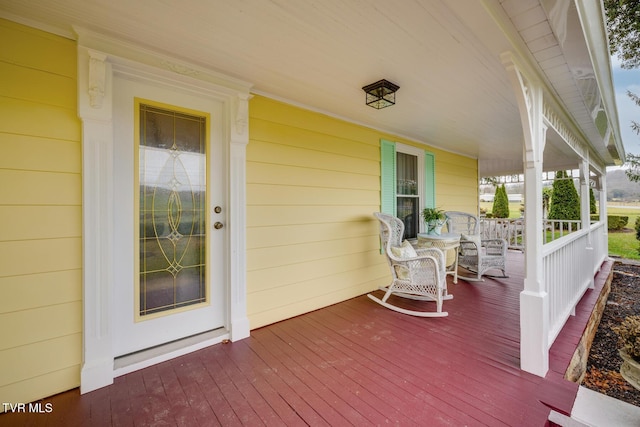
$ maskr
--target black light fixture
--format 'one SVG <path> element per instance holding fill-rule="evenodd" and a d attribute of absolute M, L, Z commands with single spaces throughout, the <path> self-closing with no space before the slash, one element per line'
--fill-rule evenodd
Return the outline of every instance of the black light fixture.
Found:
<path fill-rule="evenodd" d="M 362 88 L 366 93 L 366 104 L 377 109 L 381 109 L 395 104 L 395 93 L 400 87 L 384 79 L 383 79 L 374 83 L 367 85 Z"/>

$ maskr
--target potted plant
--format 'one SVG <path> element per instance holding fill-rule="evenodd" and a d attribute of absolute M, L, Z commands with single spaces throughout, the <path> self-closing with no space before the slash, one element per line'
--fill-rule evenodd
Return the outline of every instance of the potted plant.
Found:
<path fill-rule="evenodd" d="M 444 211 L 438 208 L 425 208 L 422 213 L 423 213 L 423 218 L 427 226 L 427 234 L 433 234 L 440 235 L 443 224 L 444 225 L 446 218 Z"/>
<path fill-rule="evenodd" d="M 611 328 L 617 334 L 620 348 L 619 353 L 623 360 L 623 364 L 620 368 L 620 372 L 623 377 L 628 382 L 635 388 L 640 390 L 640 316 L 637 315 L 633 316 L 627 316 L 619 326 Z"/>

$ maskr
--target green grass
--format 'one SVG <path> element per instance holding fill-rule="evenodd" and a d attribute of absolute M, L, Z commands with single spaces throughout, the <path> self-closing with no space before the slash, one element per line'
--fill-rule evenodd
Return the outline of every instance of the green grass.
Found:
<path fill-rule="evenodd" d="M 640 209 L 630 209 L 623 206 L 608 206 L 607 211 L 609 215 L 617 215 L 628 216 L 629 220 L 625 230 L 621 232 L 609 232 L 608 237 L 608 244 L 609 254 L 613 256 L 617 256 L 630 259 L 640 260 L 640 255 L 638 251 L 640 243 L 636 238 L 635 233 L 634 226 L 636 219 L 640 214 Z"/>
<path fill-rule="evenodd" d="M 638 252 L 639 242 L 636 240 L 634 232 L 610 232 L 608 235 L 608 249 L 610 255 L 629 259 L 640 260 L 640 255 Z"/>

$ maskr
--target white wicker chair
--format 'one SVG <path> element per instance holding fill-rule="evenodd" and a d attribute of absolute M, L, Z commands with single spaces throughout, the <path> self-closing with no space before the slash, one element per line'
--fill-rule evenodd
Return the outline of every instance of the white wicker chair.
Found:
<path fill-rule="evenodd" d="M 368 293 L 369 298 L 389 309 L 410 315 L 422 317 L 443 317 L 449 314 L 442 311 L 443 300 L 453 298 L 447 294 L 444 253 L 438 248 L 415 249 L 416 257 L 400 257 L 394 254 L 394 247 L 396 254 L 402 246 L 402 239 L 404 231 L 404 225 L 402 221 L 394 216 L 382 213 L 373 213 L 380 223 L 380 235 L 383 247 L 391 270 L 392 280 L 390 285 L 381 289 L 386 291 L 382 299 Z M 407 309 L 389 303 L 388 298 L 392 295 L 423 301 L 436 301 L 436 311 L 419 311 Z"/>
<path fill-rule="evenodd" d="M 469 276 L 459 275 L 458 277 L 468 281 L 481 281 L 483 275 L 494 277 L 499 277 L 506 278 L 506 261 L 507 241 L 504 239 L 480 239 L 480 225 L 478 217 L 464 212 L 452 211 L 445 212 L 447 220 L 447 227 L 449 232 L 461 234 L 458 262 L 458 266 L 470 271 L 474 276 Z M 485 273 L 490 270 L 500 270 L 503 274 L 500 276 L 489 275 Z"/>

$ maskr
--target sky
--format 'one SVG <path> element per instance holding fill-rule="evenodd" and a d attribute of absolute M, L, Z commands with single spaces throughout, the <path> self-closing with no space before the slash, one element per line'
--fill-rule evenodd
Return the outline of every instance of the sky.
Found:
<path fill-rule="evenodd" d="M 612 65 L 614 84 L 616 95 L 616 99 L 621 136 L 626 152 L 638 155 L 640 152 L 640 135 L 637 135 L 631 128 L 631 121 L 640 122 L 640 106 L 637 106 L 627 95 L 628 90 L 640 96 L 640 69 L 625 70 L 620 67 L 618 59 L 612 59 Z"/>

